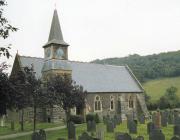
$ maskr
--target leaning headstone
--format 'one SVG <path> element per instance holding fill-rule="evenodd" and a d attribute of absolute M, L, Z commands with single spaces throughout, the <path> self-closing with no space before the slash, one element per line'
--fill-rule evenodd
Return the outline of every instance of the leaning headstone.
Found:
<path fill-rule="evenodd" d="M 15 128 L 14 121 L 11 121 L 11 129 L 13 132 Z"/>
<path fill-rule="evenodd" d="M 147 125 L 147 134 L 150 134 L 155 128 L 155 126 L 153 122 L 149 122 Z"/>
<path fill-rule="evenodd" d="M 127 133 L 115 133 L 115 140 L 132 140 L 131 136 Z"/>
<path fill-rule="evenodd" d="M 41 140 L 41 138 L 38 132 L 34 132 L 32 135 L 31 140 Z"/>
<path fill-rule="evenodd" d="M 132 134 L 137 134 L 137 124 L 133 121 L 132 120 L 129 124 L 129 133 Z"/>
<path fill-rule="evenodd" d="M 144 137 L 143 136 L 139 136 L 134 139 L 136 140 L 144 140 Z"/>
<path fill-rule="evenodd" d="M 42 129 L 40 129 L 39 132 L 39 134 L 41 138 L 41 140 L 46 140 L 46 132 Z"/>
<path fill-rule="evenodd" d="M 73 122 L 69 122 L 68 125 L 68 140 L 76 140 L 76 130 L 75 126 Z"/>
<path fill-rule="evenodd" d="M 114 132 L 114 125 L 112 121 L 108 121 L 106 125 L 107 129 L 107 132 L 112 132 L 110 133 Z"/>
<path fill-rule="evenodd" d="M 97 130 L 96 134 L 96 138 L 100 140 L 104 140 L 104 131 L 102 130 Z"/>
<path fill-rule="evenodd" d="M 167 111 L 166 113 L 165 111 L 161 113 L 161 126 L 163 127 L 167 127 L 168 120 L 168 116 Z"/>
<path fill-rule="evenodd" d="M 180 140 L 180 137 L 178 136 L 174 136 L 170 139 L 173 140 Z"/>
<path fill-rule="evenodd" d="M 176 135 L 180 136 L 180 125 L 175 125 L 174 128 L 174 135 Z"/>
<path fill-rule="evenodd" d="M 145 124 L 145 116 L 146 115 L 142 114 L 139 116 L 139 120 L 140 124 Z"/>
<path fill-rule="evenodd" d="M 149 138 L 149 140 L 165 140 L 165 136 L 164 135 L 160 129 L 155 129 L 150 133 Z"/>

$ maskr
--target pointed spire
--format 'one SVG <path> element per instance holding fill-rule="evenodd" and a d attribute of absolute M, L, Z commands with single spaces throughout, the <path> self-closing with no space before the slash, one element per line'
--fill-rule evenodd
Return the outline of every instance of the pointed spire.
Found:
<path fill-rule="evenodd" d="M 48 42 L 45 46 L 49 45 L 50 44 L 57 44 L 66 46 L 70 46 L 63 40 L 63 37 L 61 29 L 59 20 L 57 11 L 55 8 L 53 18 L 52 20 L 50 32 Z"/>

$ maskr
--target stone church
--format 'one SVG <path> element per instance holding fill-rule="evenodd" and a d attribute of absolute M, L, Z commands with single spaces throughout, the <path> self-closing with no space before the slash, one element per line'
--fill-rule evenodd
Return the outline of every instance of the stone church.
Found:
<path fill-rule="evenodd" d="M 91 63 L 85 62 L 80 62 L 72 61 L 68 60 L 68 48 L 69 44 L 64 41 L 57 12 L 55 9 L 54 13 L 51 26 L 48 42 L 43 46 L 44 52 L 44 58 L 39 58 L 26 56 L 22 56 L 17 54 L 15 58 L 14 63 L 12 70 L 11 75 L 17 74 L 17 71 L 22 70 L 24 67 L 33 65 L 34 69 L 37 78 L 45 79 L 48 75 L 55 74 L 70 74 L 72 78 L 78 85 L 82 85 L 84 89 L 88 92 L 86 99 L 86 106 L 85 110 L 84 110 L 86 114 L 91 113 L 97 113 L 101 117 L 104 115 L 110 115 L 121 114 L 123 119 L 129 113 L 133 112 L 146 114 L 148 113 L 143 94 L 144 91 L 140 83 L 135 76 L 128 66 L 118 66 L 98 64 Z M 44 120 L 55 122 L 64 117 L 64 112 L 60 107 L 55 106 L 52 108 L 46 110 L 46 114 L 47 118 Z M 32 109 L 27 109 L 26 114 L 26 118 L 31 118 L 33 113 Z M 72 109 L 72 114 L 80 114 L 82 113 L 78 108 Z M 38 114 L 40 121 L 44 117 L 41 109 L 39 109 Z"/>

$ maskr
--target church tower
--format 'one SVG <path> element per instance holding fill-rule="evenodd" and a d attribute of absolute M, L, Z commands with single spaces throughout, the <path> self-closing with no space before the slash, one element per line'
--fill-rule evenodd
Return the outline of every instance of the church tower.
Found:
<path fill-rule="evenodd" d="M 45 58 L 44 64 L 42 70 L 43 77 L 47 77 L 50 74 L 71 74 L 71 68 L 68 61 L 68 48 L 69 44 L 68 44 L 64 41 L 62 33 L 58 16 L 57 10 L 55 8 L 51 25 L 51 27 L 48 42 L 43 46 L 44 50 L 44 60 Z"/>

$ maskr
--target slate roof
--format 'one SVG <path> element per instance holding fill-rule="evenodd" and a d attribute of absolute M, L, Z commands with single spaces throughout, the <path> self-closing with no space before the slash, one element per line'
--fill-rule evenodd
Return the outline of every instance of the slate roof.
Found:
<path fill-rule="evenodd" d="M 117 66 L 107 65 L 97 64 L 91 63 L 79 62 L 64 60 L 59 60 L 60 62 L 58 63 L 68 63 L 70 66 L 72 70 L 72 78 L 78 85 L 82 85 L 86 91 L 93 93 L 104 92 L 110 93 L 109 92 L 130 93 L 138 93 L 143 92 L 143 88 L 142 87 L 136 78 L 131 71 L 127 66 Z M 43 58 L 27 57 L 23 56 L 19 56 L 19 60 L 22 67 L 29 66 L 33 65 L 36 72 L 36 76 L 41 79 L 41 71 L 43 66 L 44 60 Z"/>

